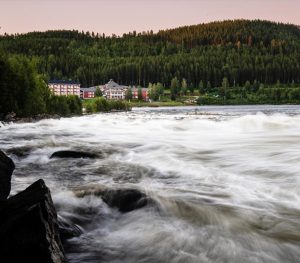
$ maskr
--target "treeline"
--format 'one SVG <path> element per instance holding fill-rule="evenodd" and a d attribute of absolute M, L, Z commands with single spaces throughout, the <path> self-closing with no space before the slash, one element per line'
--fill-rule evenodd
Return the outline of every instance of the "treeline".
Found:
<path fill-rule="evenodd" d="M 50 95 L 47 105 L 47 113 L 50 114 L 59 114 L 60 116 L 81 115 L 82 113 L 82 103 L 79 97 L 75 95 L 61 96 Z"/>
<path fill-rule="evenodd" d="M 293 82 L 290 85 L 282 84 L 278 81 L 275 85 L 266 85 L 255 81 L 252 83 L 249 81 L 246 82 L 244 86 L 231 86 L 226 78 L 224 78 L 220 87 L 216 88 L 207 89 L 201 88 L 199 90 L 200 95 L 197 101 L 198 104 L 203 105 L 216 105 L 225 104 L 229 105 L 240 104 L 274 104 L 293 103 L 295 104 L 300 102 L 300 87 Z"/>
<path fill-rule="evenodd" d="M 202 80 L 205 88 L 209 82 L 212 87 L 220 87 L 225 76 L 231 86 L 244 86 L 247 81 L 252 82 L 256 81 L 268 85 L 274 84 L 278 81 L 285 84 L 300 83 L 300 31 L 299 26 L 261 21 L 236 20 L 211 23 L 160 31 L 155 34 L 151 31 L 140 33 L 132 32 L 121 37 L 100 35 L 92 32 L 62 31 L 35 32 L 23 35 L 7 35 L 0 37 L 0 47 L 10 54 L 21 54 L 36 60 L 39 73 L 45 74 L 48 79 L 71 79 L 79 82 L 84 86 L 90 86 L 105 83 L 111 78 L 120 83 L 127 85 L 140 85 L 146 87 L 150 83 L 160 83 L 165 87 L 170 87 L 172 79 L 176 77 L 180 82 L 184 77 L 188 88 L 198 88 Z"/>
<path fill-rule="evenodd" d="M 19 117 L 24 117 L 33 116 L 41 114 L 58 114 L 62 116 L 67 116 L 73 114 L 81 114 L 81 101 L 77 96 L 61 97 L 55 96 L 51 94 L 42 75 L 37 73 L 36 66 L 36 60 L 32 59 L 31 60 L 22 55 L 14 55 L 8 56 L 0 51 L 0 119 L 3 119 L 7 113 L 14 112 Z"/>
<path fill-rule="evenodd" d="M 85 100 L 84 103 L 85 112 L 88 113 L 106 112 L 117 111 L 130 111 L 131 109 L 131 107 L 129 103 L 125 101 L 119 100 L 106 100 L 106 99 L 102 97 L 98 97 L 98 98 L 91 100 Z"/>

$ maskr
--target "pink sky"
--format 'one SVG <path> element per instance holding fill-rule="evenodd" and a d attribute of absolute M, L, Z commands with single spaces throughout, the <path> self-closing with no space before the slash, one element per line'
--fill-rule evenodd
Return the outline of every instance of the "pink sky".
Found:
<path fill-rule="evenodd" d="M 242 18 L 247 19 L 263 19 L 282 22 L 286 22 L 300 25 L 300 0 L 0 0 L 0 35 L 5 32 L 12 33 L 21 33 L 33 31 L 44 31 L 50 29 L 73 29 L 110 34 L 114 33 L 119 35 L 133 30 L 140 31 L 153 29 L 154 31 L 186 25 L 196 24 L 218 20 Z"/>

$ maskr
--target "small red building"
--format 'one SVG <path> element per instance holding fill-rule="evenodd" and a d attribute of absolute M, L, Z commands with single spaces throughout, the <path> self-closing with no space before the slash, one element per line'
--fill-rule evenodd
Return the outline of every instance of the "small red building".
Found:
<path fill-rule="evenodd" d="M 149 100 L 148 88 L 140 88 L 141 90 L 142 96 L 142 100 L 146 101 L 150 101 Z M 138 99 L 138 92 L 139 88 L 134 87 L 133 89 L 132 87 L 132 98 L 134 99 Z"/>
<path fill-rule="evenodd" d="M 80 91 L 80 98 L 83 99 L 90 99 L 95 98 L 95 95 L 96 87 L 92 87 L 90 88 L 81 88 Z"/>

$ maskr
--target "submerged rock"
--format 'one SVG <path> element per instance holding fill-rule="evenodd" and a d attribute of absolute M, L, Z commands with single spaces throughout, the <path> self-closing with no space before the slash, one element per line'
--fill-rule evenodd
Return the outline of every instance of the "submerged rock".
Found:
<path fill-rule="evenodd" d="M 137 209 L 141 208 L 147 205 L 149 200 L 148 199 L 146 195 L 138 190 L 134 189 L 113 189 L 111 190 L 106 190 L 102 196 L 103 201 L 109 205 L 109 206 L 117 208 L 122 212 L 128 212 Z"/>
<path fill-rule="evenodd" d="M 13 171 L 15 168 L 14 162 L 1 151 L 0 152 L 0 201 L 2 200 L 6 200 L 10 193 L 11 187 L 11 178 Z"/>
<path fill-rule="evenodd" d="M 10 112 L 6 114 L 4 120 L 10 122 L 11 121 L 15 121 L 16 119 L 16 113 L 12 112 Z"/>
<path fill-rule="evenodd" d="M 85 152 L 76 151 L 66 150 L 64 151 L 58 151 L 53 153 L 50 158 L 89 158 L 93 159 L 98 157 L 97 154 Z"/>
<path fill-rule="evenodd" d="M 5 263 L 24 262 L 39 263 L 43 262 L 52 263 L 60 263 L 65 261 L 64 251 L 60 240 L 58 223 L 56 211 L 53 204 L 50 192 L 43 180 L 39 180 L 23 191 L 5 201 L 0 204 L 0 254 L 1 262 Z"/>
<path fill-rule="evenodd" d="M 58 223 L 61 240 L 63 241 L 71 238 L 80 236 L 83 232 L 81 228 L 77 225 L 66 219 L 61 216 L 58 216 Z"/>
<path fill-rule="evenodd" d="M 93 185 L 89 186 L 85 186 L 80 188 L 75 189 L 75 194 L 79 197 L 83 197 L 87 195 L 93 195 L 100 196 L 105 203 L 109 206 L 115 208 L 124 213 L 132 211 L 143 207 L 154 202 L 146 194 L 141 191 L 137 189 L 120 188 L 118 189 L 109 189 L 102 185 Z"/>
<path fill-rule="evenodd" d="M 32 149 L 32 147 L 28 146 L 24 146 L 20 147 L 17 147 L 11 148 L 6 151 L 8 154 L 12 154 L 18 157 L 27 157 L 30 153 Z"/>

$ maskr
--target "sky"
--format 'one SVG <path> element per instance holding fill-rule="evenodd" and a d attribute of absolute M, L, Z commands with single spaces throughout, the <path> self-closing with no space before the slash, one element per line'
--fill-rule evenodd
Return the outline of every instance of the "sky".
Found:
<path fill-rule="evenodd" d="M 100 33 L 121 35 L 135 30 L 139 32 L 150 30 L 156 32 L 161 29 L 174 28 L 180 26 L 203 23 L 220 20 L 233 19 L 262 19 L 280 22 L 290 23 L 300 25 L 300 0 L 0 0 L 0 34 L 9 33 L 24 33 L 34 31 L 40 31 L 60 29 L 74 29 Z"/>

